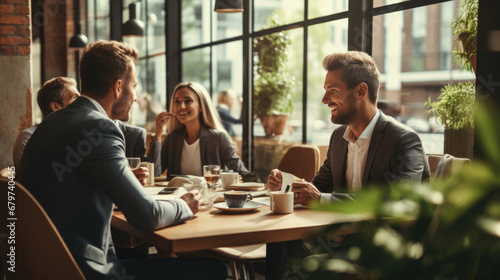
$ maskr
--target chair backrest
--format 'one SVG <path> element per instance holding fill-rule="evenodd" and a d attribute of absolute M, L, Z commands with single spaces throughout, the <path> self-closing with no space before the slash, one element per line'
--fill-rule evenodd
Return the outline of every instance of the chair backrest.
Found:
<path fill-rule="evenodd" d="M 292 174 L 307 181 L 311 181 L 314 177 L 319 169 L 320 161 L 319 156 L 320 152 L 317 146 L 310 145 L 294 145 L 288 149 L 279 163 L 277 168 L 281 170 Z"/>
<path fill-rule="evenodd" d="M 438 170 L 439 164 L 443 158 L 443 156 L 437 155 L 429 155 L 428 158 L 429 165 L 431 176 L 431 180 L 435 179 L 437 174 L 441 178 L 456 174 L 461 171 L 465 164 L 470 164 L 471 160 L 467 158 L 459 158 L 450 156 L 450 161 L 448 166 L 442 165 L 440 170 Z"/>
<path fill-rule="evenodd" d="M 2 221 L 7 221 L 8 225 L 12 223 L 16 227 L 7 228 L 9 237 L 15 238 L 15 245 L 8 242 L 0 242 L 0 248 L 4 273 L 7 279 L 85 279 L 85 278 L 55 226 L 40 204 L 26 188 L 17 182 L 0 178 L 0 199 L 3 201 L 9 201 L 13 203 L 8 205 L 2 204 L 0 211 L 0 216 Z M 15 273 L 8 269 L 13 266 L 8 263 L 12 250 L 15 255 Z M 14 215 L 11 215 L 10 206 Z M 14 251 L 10 246 L 15 246 Z"/>

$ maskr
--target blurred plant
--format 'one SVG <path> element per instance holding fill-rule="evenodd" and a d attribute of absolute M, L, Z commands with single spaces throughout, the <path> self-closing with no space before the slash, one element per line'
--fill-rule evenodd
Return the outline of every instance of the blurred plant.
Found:
<path fill-rule="evenodd" d="M 472 64 L 471 59 L 477 52 L 477 34 L 478 12 L 478 0 L 460 0 L 460 7 L 456 18 L 451 24 L 453 34 L 457 37 L 457 49 L 455 52 L 455 63 L 458 65 L 462 65 L 462 70 L 472 71 L 475 66 L 475 60 Z"/>
<path fill-rule="evenodd" d="M 465 129 L 474 128 L 474 107 L 476 87 L 472 82 L 468 82 L 464 83 L 459 83 L 455 85 L 447 85 L 441 89 L 441 93 L 437 101 L 432 102 L 430 96 L 424 106 L 428 108 L 427 113 L 431 116 L 436 116 L 440 123 L 444 125 L 446 129 Z"/>
<path fill-rule="evenodd" d="M 254 39 L 254 52 L 255 56 L 254 67 L 255 74 L 254 97 L 254 105 L 256 116 L 271 115 L 289 115 L 293 110 L 291 90 L 295 83 L 295 78 L 286 72 L 286 63 L 289 57 L 289 53 L 288 48 L 291 43 L 291 39 L 287 32 L 278 32 L 259 37 Z M 283 24 L 282 20 L 277 14 L 268 19 L 268 28 L 279 26 Z"/>
<path fill-rule="evenodd" d="M 449 178 L 420 184 L 402 183 L 393 187 L 388 195 L 380 188 L 369 188 L 360 193 L 359 200 L 327 205 L 313 205 L 317 210 L 350 213 L 364 213 L 373 215 L 374 220 L 358 223 L 332 225 L 326 232 L 334 235 L 345 230 L 347 225 L 356 226 L 358 233 L 346 237 L 338 250 L 315 257 L 309 257 L 303 260 L 303 266 L 308 268 L 309 279 L 401 279 L 498 279 L 500 272 L 500 186 L 500 156 L 499 137 L 500 125 L 497 121 L 500 116 L 499 111 L 486 107 L 476 112 L 479 139 L 488 153 L 488 163 L 475 161 L 472 165 L 465 167 L 459 174 Z"/>

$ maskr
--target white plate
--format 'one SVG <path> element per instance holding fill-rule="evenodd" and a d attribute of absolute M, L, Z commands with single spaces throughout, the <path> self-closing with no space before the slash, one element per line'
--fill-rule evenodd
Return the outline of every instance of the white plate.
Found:
<path fill-rule="evenodd" d="M 233 184 L 227 187 L 226 189 L 235 190 L 248 191 L 255 190 L 259 190 L 264 189 L 264 185 L 263 183 L 251 182 L 242 182 L 244 183 L 239 183 Z"/>
<path fill-rule="evenodd" d="M 246 202 L 242 208 L 229 208 L 225 202 L 216 203 L 212 206 L 215 208 L 221 210 L 225 212 L 245 212 L 254 210 L 264 205 L 255 202 L 249 201 L 247 202 Z"/>

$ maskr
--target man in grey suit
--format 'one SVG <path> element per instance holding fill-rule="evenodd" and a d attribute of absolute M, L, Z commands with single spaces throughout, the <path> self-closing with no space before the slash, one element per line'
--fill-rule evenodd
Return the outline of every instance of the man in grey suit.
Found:
<path fill-rule="evenodd" d="M 135 64 L 137 51 L 123 43 L 112 41 L 100 41 L 87 47 L 83 53 L 80 65 L 82 95 L 71 104 L 49 115 L 39 126 L 26 146 L 17 175 L 18 180 L 25 185 L 41 204 L 54 223 L 79 266 L 87 279 L 225 279 L 227 271 L 220 262 L 209 259 L 164 259 L 118 260 L 110 235 L 110 223 L 114 204 L 122 211 L 131 225 L 143 231 L 151 231 L 188 220 L 198 211 L 201 195 L 197 192 L 190 192 L 178 199 L 167 201 L 156 201 L 144 192 L 141 184 L 129 168 L 125 155 L 124 135 L 112 119 L 127 121 L 130 117 L 130 109 L 136 98 L 135 88 L 137 84 Z"/>
<path fill-rule="evenodd" d="M 333 123 L 344 125 L 335 130 L 332 135 L 326 159 L 312 182 L 295 182 L 292 187 L 295 197 L 294 202 L 298 204 L 306 204 L 313 200 L 319 200 L 327 202 L 335 201 L 345 193 L 354 193 L 369 185 L 389 186 L 397 181 L 404 180 L 420 181 L 428 179 L 430 173 L 425 153 L 419 136 L 410 128 L 385 115 L 377 109 L 377 102 L 379 86 L 379 72 L 372 58 L 364 52 L 351 51 L 344 53 L 336 53 L 326 56 L 323 61 L 323 65 L 327 72 L 324 85 L 325 92 L 322 103 L 327 105 L 331 110 L 331 119 Z M 271 189 L 276 190 L 281 187 L 282 173 L 276 169 L 269 174 L 268 183 Z"/>

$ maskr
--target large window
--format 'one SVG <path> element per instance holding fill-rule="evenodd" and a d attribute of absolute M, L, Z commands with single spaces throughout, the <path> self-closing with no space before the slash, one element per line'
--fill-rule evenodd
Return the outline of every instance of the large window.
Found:
<path fill-rule="evenodd" d="M 276 165 L 287 147 L 295 143 L 309 143 L 326 146 L 332 132 L 337 126 L 331 123 L 329 109 L 320 102 L 324 94 L 323 83 L 326 72 L 322 67 L 323 56 L 336 51 L 359 50 L 359 42 L 368 41 L 371 48 L 364 51 L 370 52 L 378 64 L 381 74 L 380 106 L 383 110 L 414 129 L 421 135 L 427 153 L 443 153 L 443 128 L 427 116 L 424 104 L 429 97 L 436 98 L 444 84 L 473 79 L 473 74 L 461 72 L 452 63 L 452 36 L 449 26 L 460 0 L 430 2 L 376 0 L 370 13 L 373 17 L 365 19 L 357 18 L 362 8 L 354 5 L 352 1 L 334 1 L 312 0 L 305 1 L 263 0 L 249 1 L 253 17 L 244 22 L 242 13 L 230 15 L 213 13 L 213 1 L 183 0 L 182 5 L 182 50 L 182 79 L 198 81 L 208 88 L 215 98 L 217 92 L 224 88 L 234 88 L 238 93 L 248 91 L 252 102 L 247 102 L 253 125 L 247 143 L 254 143 L 251 147 L 257 155 L 248 160 L 254 164 L 254 170 L 262 169 L 263 174 Z M 253 50 L 257 39 L 278 35 L 290 38 L 286 51 L 287 55 L 281 70 L 271 70 L 278 81 L 283 75 L 293 80 L 293 87 L 288 90 L 293 110 L 288 115 L 287 125 L 281 135 L 269 131 L 258 116 L 260 100 L 253 99 L 261 87 L 260 74 L 246 65 L 244 58 L 249 57 L 248 62 L 256 65 L 261 59 Z M 359 31 L 359 24 L 371 27 L 371 33 Z M 244 25 L 248 25 L 248 34 L 244 34 Z M 277 56 L 275 60 L 278 65 L 281 58 Z M 271 154 L 275 159 L 268 158 L 265 154 Z M 279 24 L 272 22 L 277 16 Z M 248 83 L 248 90 L 241 87 Z M 271 83 L 267 88 L 276 88 Z M 288 88 L 287 84 L 282 84 L 282 88 Z M 269 166 L 260 166 L 264 162 Z"/>
<path fill-rule="evenodd" d="M 169 46 L 178 44 L 177 48 L 180 52 L 177 59 L 168 63 L 178 64 L 180 70 L 179 81 L 196 81 L 204 85 L 212 95 L 213 101 L 217 105 L 217 94 L 224 89 L 231 89 L 240 97 L 246 97 L 242 109 L 237 102 L 231 113 L 237 118 L 242 112 L 247 112 L 245 124 L 236 126 L 235 140 L 243 150 L 244 160 L 250 167 L 265 174 L 271 168 L 276 166 L 286 148 L 295 143 L 309 143 L 321 146 L 326 146 L 332 132 L 337 126 L 331 123 L 329 109 L 320 101 L 324 94 L 323 83 L 326 72 L 322 67 L 323 56 L 336 51 L 364 50 L 373 56 L 381 72 L 380 107 L 388 114 L 415 129 L 421 136 L 427 153 L 443 153 L 443 128 L 427 116 L 423 103 L 430 97 L 435 100 L 444 84 L 475 79 L 472 73 L 462 72 L 453 63 L 453 41 L 449 25 L 459 4 L 459 0 L 439 0 L 422 2 L 417 0 L 374 0 L 368 14 L 352 1 L 308 0 L 296 1 L 274 0 L 256 0 L 245 2 L 246 8 L 250 7 L 251 12 L 231 14 L 218 14 L 213 11 L 214 0 L 180 0 L 179 5 L 179 24 L 173 23 L 179 30 L 180 37 L 178 41 L 168 42 Z M 167 104 L 165 54 L 165 4 L 162 0 L 148 1 L 142 0 L 139 7 L 140 17 L 147 25 L 146 39 L 137 43 L 142 51 L 138 66 L 141 86 L 139 90 L 144 100 L 153 101 L 150 111 L 156 112 Z M 257 113 L 262 108 L 257 108 L 260 101 L 254 98 L 262 84 L 256 66 L 263 59 L 255 50 L 258 38 L 282 38 L 272 36 L 282 36 L 288 38 L 285 57 L 275 56 L 275 64 L 281 63 L 279 70 L 274 69 L 273 75 L 293 82 L 267 86 L 287 89 L 287 98 L 280 106 L 293 108 L 289 113 L 285 128 L 281 134 L 266 128 Z M 151 121 L 144 105 L 137 109 L 133 122 L 147 127 Z"/>

